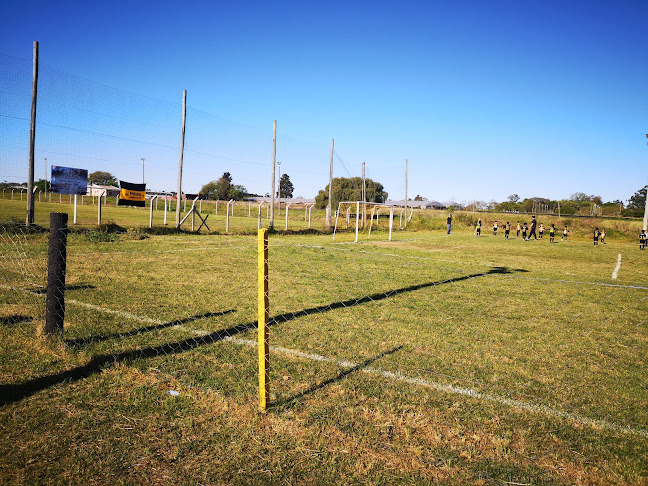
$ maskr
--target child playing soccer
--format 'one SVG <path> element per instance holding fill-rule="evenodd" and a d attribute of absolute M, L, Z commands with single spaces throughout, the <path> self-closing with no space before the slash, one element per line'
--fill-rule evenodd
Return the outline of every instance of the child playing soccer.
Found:
<path fill-rule="evenodd" d="M 550 243 L 554 243 L 555 237 L 555 233 L 556 229 L 554 224 L 552 224 L 549 230 L 550 242 Z"/>
<path fill-rule="evenodd" d="M 509 222 L 507 220 L 505 227 L 505 239 L 508 240 L 509 238 L 510 230 L 510 226 L 511 226 Z"/>
<path fill-rule="evenodd" d="M 596 227 L 593 233 L 593 238 L 594 246 L 598 246 L 599 239 L 600 233 L 598 227 Z"/>
<path fill-rule="evenodd" d="M 493 236 L 495 236 L 497 235 L 498 227 L 498 221 L 496 220 L 493 225 Z"/>
<path fill-rule="evenodd" d="M 602 229 L 600 234 L 601 240 L 600 240 L 602 244 L 606 244 L 605 241 L 606 234 L 605 229 Z"/>
<path fill-rule="evenodd" d="M 525 240 L 526 242 L 527 238 L 528 227 L 526 222 L 523 223 L 522 232 L 522 236 L 524 242 Z"/>
<path fill-rule="evenodd" d="M 521 226 L 519 221 L 517 221 L 516 229 L 517 233 L 516 234 L 516 238 L 519 238 L 521 229 Z"/>
<path fill-rule="evenodd" d="M 543 239 L 544 227 L 545 226 L 541 223 L 539 227 L 538 233 L 539 239 Z"/>
<path fill-rule="evenodd" d="M 639 239 L 640 244 L 639 246 L 640 250 L 645 250 L 647 244 L 648 236 L 645 229 L 640 232 Z"/>
<path fill-rule="evenodd" d="M 562 237 L 561 241 L 566 241 L 568 236 L 569 230 L 568 232 L 568 228 L 565 224 L 565 226 L 563 230 Z"/>
<path fill-rule="evenodd" d="M 477 223 L 475 233 L 476 231 L 476 235 L 478 238 L 481 234 L 481 219 L 479 219 Z"/>

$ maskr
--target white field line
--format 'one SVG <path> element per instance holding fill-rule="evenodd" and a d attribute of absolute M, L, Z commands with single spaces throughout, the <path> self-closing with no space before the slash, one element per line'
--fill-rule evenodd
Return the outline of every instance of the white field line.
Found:
<path fill-rule="evenodd" d="M 494 274 L 500 277 L 505 278 L 518 279 L 533 280 L 550 282 L 565 283 L 600 286 L 622 288 L 631 289 L 648 290 L 648 287 L 627 285 L 611 284 L 600 282 L 592 282 L 574 281 L 568 280 L 552 279 L 533 277 L 527 277 L 511 275 L 503 274 L 498 275 Z"/>
<path fill-rule="evenodd" d="M 620 254 L 619 252 L 616 266 L 612 274 L 612 279 L 617 279 L 617 275 L 621 265 L 621 252 Z"/>
<path fill-rule="evenodd" d="M 648 439 L 648 431 L 597 419 L 592 419 L 579 414 L 570 413 L 545 405 L 511 399 L 504 397 L 481 392 L 475 389 L 442 384 L 432 381 L 408 376 L 398 372 L 391 372 L 371 367 L 361 368 L 361 372 L 379 376 L 388 380 L 401 382 L 433 389 L 440 392 L 470 397 L 503 405 L 570 421 L 591 427 L 642 437 Z M 333 363 L 341 367 L 350 368 L 357 367 L 357 363 L 339 360 L 315 354 L 278 346 L 271 346 L 271 351 L 299 358 L 316 361 Z M 73 299 L 66 299 L 66 302 L 103 312 L 143 322 L 158 324 L 164 324 L 163 321 L 81 302 Z M 234 343 L 253 347 L 257 347 L 258 343 L 253 340 L 246 340 L 227 336 L 224 340 Z M 201 335 L 209 335 L 210 332 L 202 330 L 190 330 L 180 324 L 172 327 Z"/>
<path fill-rule="evenodd" d="M 392 372 L 369 367 L 359 369 L 363 372 L 379 376 L 386 379 L 421 386 L 445 393 L 472 397 L 482 400 L 496 403 L 510 407 L 522 409 L 534 413 L 538 413 L 582 424 L 588 426 L 626 434 L 635 435 L 648 439 L 648 430 L 636 429 L 629 426 L 623 426 L 602 420 L 589 418 L 582 415 L 566 412 L 549 406 L 516 400 L 481 392 L 474 389 L 442 384 L 419 378 L 410 377 L 399 372 Z M 358 366 L 357 362 L 341 361 L 319 355 L 277 346 L 271 346 L 271 351 L 292 356 L 316 361 L 333 363 L 341 367 L 346 367 L 350 368 Z M 226 340 L 239 344 L 257 347 L 256 341 L 227 337 Z"/>

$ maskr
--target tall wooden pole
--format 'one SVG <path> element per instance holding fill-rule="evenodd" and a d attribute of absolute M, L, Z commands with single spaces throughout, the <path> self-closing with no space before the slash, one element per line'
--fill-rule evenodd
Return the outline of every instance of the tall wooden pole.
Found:
<path fill-rule="evenodd" d="M 332 203 L 332 190 L 333 168 L 334 141 L 334 139 L 331 139 L 330 164 L 329 190 L 328 197 L 328 202 L 326 210 L 326 219 L 325 223 L 327 228 L 331 227 Z"/>
<path fill-rule="evenodd" d="M 276 135 L 277 123 L 274 119 L 273 126 L 273 143 L 272 166 L 272 176 L 271 193 L 270 216 L 270 221 L 269 225 L 272 229 L 274 225 L 274 214 L 275 192 L 275 182 L 276 150 Z"/>
<path fill-rule="evenodd" d="M 648 185 L 646 185 L 646 198 L 644 215 L 643 222 L 643 227 L 644 231 L 648 231 Z M 646 138 L 648 139 L 648 134 L 646 134 Z"/>
<path fill-rule="evenodd" d="M 26 224 L 30 225 L 34 223 L 34 196 L 33 192 L 34 184 L 34 161 L 35 145 L 36 123 L 37 90 L 38 80 L 38 42 L 34 40 L 33 47 L 33 76 L 32 93 L 31 116 L 30 134 L 29 157 L 28 179 L 27 196 L 27 205 Z"/>
<path fill-rule="evenodd" d="M 177 185 L 177 194 L 176 217 L 176 228 L 179 229 L 180 225 L 182 185 L 183 156 L 184 148 L 185 133 L 186 119 L 186 104 L 187 92 L 185 89 L 183 92 L 182 124 L 181 137 L 181 142 L 179 156 L 179 165 Z"/>
<path fill-rule="evenodd" d="M 408 161 L 406 158 L 405 163 L 405 227 L 407 227 L 408 213 L 407 214 L 408 204 Z"/>
<path fill-rule="evenodd" d="M 366 179 L 365 172 L 366 164 L 363 160 L 362 167 L 362 203 L 363 207 L 362 212 L 362 227 L 364 228 L 366 225 Z"/>

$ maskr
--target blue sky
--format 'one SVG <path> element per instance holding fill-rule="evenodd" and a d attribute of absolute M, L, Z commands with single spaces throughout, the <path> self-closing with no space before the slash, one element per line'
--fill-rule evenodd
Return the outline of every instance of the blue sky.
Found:
<path fill-rule="evenodd" d="M 214 116 L 223 131 L 232 131 L 225 144 L 215 143 L 206 150 L 217 158 L 197 159 L 185 178 L 187 193 L 230 170 L 235 181 L 258 193 L 269 192 L 273 119 L 278 123 L 277 157 L 295 185 L 295 194 L 311 198 L 327 184 L 330 138 L 336 139 L 335 176 L 360 175 L 362 161 L 366 161 L 367 176 L 383 183 L 392 198 L 404 197 L 404 160 L 409 160 L 409 197 L 419 194 L 438 201 L 505 200 L 507 196 L 565 198 L 575 192 L 600 195 L 604 200 L 627 199 L 648 181 L 648 28 L 648 1 L 580 1 L 515 2 L 511 1 L 207 2 L 4 2 L 0 8 L 0 53 L 30 60 L 33 40 L 40 43 L 41 63 L 62 72 L 125 91 L 179 105 L 183 88 L 188 91 L 188 106 Z M 175 188 L 172 162 L 157 163 L 150 154 L 151 174 L 168 174 L 149 185 Z M 134 161 L 147 154 L 130 154 Z M 187 121 L 188 138 L 193 126 Z"/>

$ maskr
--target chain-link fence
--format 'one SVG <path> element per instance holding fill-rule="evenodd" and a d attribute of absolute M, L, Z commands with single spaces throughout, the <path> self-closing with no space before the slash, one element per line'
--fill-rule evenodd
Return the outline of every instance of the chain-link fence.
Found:
<path fill-rule="evenodd" d="M 397 389 L 396 384 L 464 395 L 599 426 L 645 434 L 646 412 L 640 411 L 633 369 L 640 362 L 648 309 L 648 287 L 642 284 L 641 262 L 626 269 L 626 284 L 596 281 L 597 263 L 580 269 L 580 278 L 558 280 L 550 263 L 539 260 L 531 266 L 525 257 L 490 254 L 483 239 L 453 240 L 416 239 L 354 243 L 354 234 L 345 232 L 336 243 L 321 235 L 270 235 L 268 264 L 269 407 L 282 408 L 313 399 L 342 381 L 357 394 Z M 117 362 L 175 377 L 187 385 L 211 390 L 244 402 L 255 403 L 259 392 L 258 314 L 259 250 L 257 235 L 146 235 L 136 232 L 114 233 L 89 232 L 67 234 L 64 331 L 61 336 L 64 351 L 58 361 L 27 369 L 12 391 L 14 399 L 70 378 L 85 377 Z M 0 281 L 4 323 L 33 319 L 36 329 L 44 329 L 48 233 L 18 224 L 2 225 Z M 481 245 L 482 252 L 460 250 L 470 244 Z"/>

